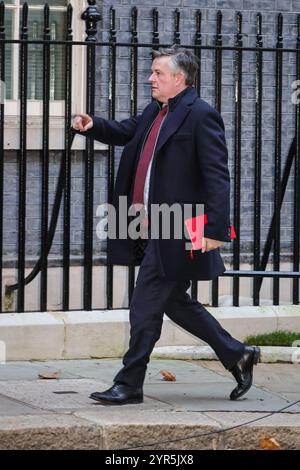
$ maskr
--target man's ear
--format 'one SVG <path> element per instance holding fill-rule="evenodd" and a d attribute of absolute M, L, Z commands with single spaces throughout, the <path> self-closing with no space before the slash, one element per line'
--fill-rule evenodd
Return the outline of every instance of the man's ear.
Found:
<path fill-rule="evenodd" d="M 177 75 L 177 85 L 181 85 L 184 81 L 185 83 L 185 76 L 183 72 L 179 72 Z"/>

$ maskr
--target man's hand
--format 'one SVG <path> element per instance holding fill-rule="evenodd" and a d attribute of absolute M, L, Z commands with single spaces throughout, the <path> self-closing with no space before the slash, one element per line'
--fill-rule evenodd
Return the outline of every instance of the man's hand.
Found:
<path fill-rule="evenodd" d="M 204 252 L 208 252 L 221 246 L 225 245 L 225 243 L 224 242 L 203 237 L 202 240 L 202 247 L 201 251 Z"/>
<path fill-rule="evenodd" d="M 80 132 L 84 132 L 92 128 L 93 126 L 93 121 L 91 117 L 89 115 L 85 114 L 78 114 L 78 116 L 77 114 L 73 120 L 72 125 L 72 126 L 75 130 L 79 130 Z"/>

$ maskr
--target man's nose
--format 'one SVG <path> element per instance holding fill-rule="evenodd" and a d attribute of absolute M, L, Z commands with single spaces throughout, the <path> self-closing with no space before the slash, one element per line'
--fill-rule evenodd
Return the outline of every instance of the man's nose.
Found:
<path fill-rule="evenodd" d="M 148 79 L 149 82 L 152 82 L 153 80 L 153 74 L 151 74 Z"/>

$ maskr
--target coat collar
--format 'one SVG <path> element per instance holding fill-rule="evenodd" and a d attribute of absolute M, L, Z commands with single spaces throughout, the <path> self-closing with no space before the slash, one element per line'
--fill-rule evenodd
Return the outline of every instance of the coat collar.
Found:
<path fill-rule="evenodd" d="M 190 86 L 188 86 L 174 97 L 169 99 L 167 104 L 169 112 L 173 112 L 178 104 L 183 100 L 184 101 L 188 104 L 193 102 L 196 96 L 196 93 L 194 87 Z M 157 100 L 158 105 L 159 104 L 160 108 L 162 108 L 163 104 L 163 103 Z"/>
<path fill-rule="evenodd" d="M 177 130 L 181 125 L 189 113 L 191 109 L 191 105 L 197 99 L 197 94 L 194 87 L 187 87 L 187 88 L 170 100 L 169 99 L 170 108 L 162 127 L 159 136 L 156 148 L 156 154 L 167 141 Z"/>
<path fill-rule="evenodd" d="M 156 151 L 160 149 L 177 129 L 178 129 L 185 118 L 190 111 L 190 107 L 197 98 L 197 94 L 194 87 L 190 86 L 168 101 L 170 108 L 162 127 L 157 144 Z M 136 142 L 140 141 L 146 133 L 162 106 L 162 103 L 154 99 L 145 109 L 141 118 L 141 124 L 135 136 Z"/>

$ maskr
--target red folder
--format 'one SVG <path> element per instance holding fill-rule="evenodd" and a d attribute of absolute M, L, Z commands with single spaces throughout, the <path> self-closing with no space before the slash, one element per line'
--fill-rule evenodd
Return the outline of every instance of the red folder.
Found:
<path fill-rule="evenodd" d="M 190 251 L 190 256 L 193 260 L 193 250 L 198 250 L 202 248 L 202 239 L 204 236 L 204 226 L 208 221 L 207 214 L 202 215 L 185 220 L 185 224 L 192 244 L 192 248 Z M 236 238 L 236 234 L 233 226 L 231 223 L 230 228 L 230 239 Z"/>
<path fill-rule="evenodd" d="M 198 250 L 202 248 L 202 239 L 204 236 L 204 224 L 207 223 L 207 216 L 208 215 L 205 214 L 195 217 L 185 220 L 185 224 L 192 244 L 192 250 Z"/>

